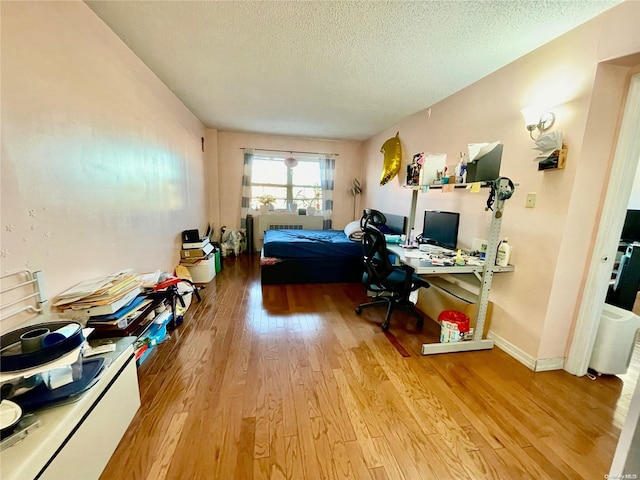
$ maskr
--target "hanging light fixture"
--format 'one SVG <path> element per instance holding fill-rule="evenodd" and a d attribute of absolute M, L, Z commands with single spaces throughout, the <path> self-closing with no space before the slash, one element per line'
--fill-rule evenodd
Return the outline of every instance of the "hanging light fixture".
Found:
<path fill-rule="evenodd" d="M 290 156 L 290 157 L 285 158 L 284 162 L 287 167 L 289 168 L 293 168 L 297 166 L 298 164 L 298 160 L 295 158 Z"/>

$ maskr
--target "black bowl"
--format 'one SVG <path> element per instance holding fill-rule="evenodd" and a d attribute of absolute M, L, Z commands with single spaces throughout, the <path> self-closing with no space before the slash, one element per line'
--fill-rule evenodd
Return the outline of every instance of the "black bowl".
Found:
<path fill-rule="evenodd" d="M 58 359 L 69 353 L 82 345 L 85 339 L 80 324 L 66 321 L 68 322 L 50 322 L 38 324 L 12 331 L 0 337 L 0 372 L 9 372 L 22 370 L 39 366 Z M 52 332 L 69 325 L 75 325 L 77 327 L 73 334 L 51 345 L 44 346 L 39 350 L 33 352 L 23 353 L 21 348 L 12 348 L 20 342 L 21 335 L 36 329 L 43 328 L 47 328 Z"/>

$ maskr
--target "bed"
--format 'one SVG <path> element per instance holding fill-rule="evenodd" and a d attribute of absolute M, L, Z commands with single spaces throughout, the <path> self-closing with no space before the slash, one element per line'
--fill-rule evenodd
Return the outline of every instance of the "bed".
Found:
<path fill-rule="evenodd" d="M 360 282 L 362 277 L 362 246 L 359 240 L 350 239 L 345 232 L 349 229 L 343 230 L 269 230 L 265 232 L 261 258 L 261 284 L 325 283 L 348 282 Z M 399 235 L 405 232 L 407 217 L 390 214 L 385 214 L 387 221 L 384 229 L 386 233 Z M 357 239 L 357 234 L 350 237 Z"/>

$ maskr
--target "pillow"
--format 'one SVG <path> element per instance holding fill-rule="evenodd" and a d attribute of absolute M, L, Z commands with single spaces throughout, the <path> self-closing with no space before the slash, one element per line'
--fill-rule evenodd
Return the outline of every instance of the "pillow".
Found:
<path fill-rule="evenodd" d="M 361 241 L 362 237 L 362 230 L 360 226 L 360 221 L 356 220 L 351 222 L 345 226 L 344 231 L 346 236 L 351 240 L 357 241 Z"/>

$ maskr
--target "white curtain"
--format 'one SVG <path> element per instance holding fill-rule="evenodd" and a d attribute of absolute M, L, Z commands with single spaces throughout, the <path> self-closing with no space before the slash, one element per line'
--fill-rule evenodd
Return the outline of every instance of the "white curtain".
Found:
<path fill-rule="evenodd" d="M 250 207 L 251 197 L 251 176 L 253 156 L 253 149 L 246 148 L 244 155 L 244 163 L 242 181 L 241 217 L 241 228 L 247 228 L 247 215 Z"/>
<path fill-rule="evenodd" d="M 327 157 L 320 159 L 321 187 L 322 191 L 324 219 L 323 222 L 323 229 L 332 229 L 333 195 L 335 171 L 335 159 L 332 155 Z"/>

